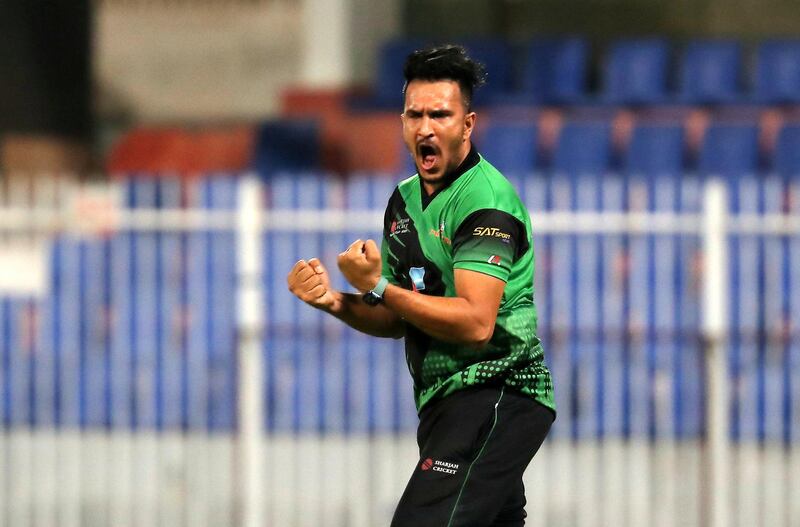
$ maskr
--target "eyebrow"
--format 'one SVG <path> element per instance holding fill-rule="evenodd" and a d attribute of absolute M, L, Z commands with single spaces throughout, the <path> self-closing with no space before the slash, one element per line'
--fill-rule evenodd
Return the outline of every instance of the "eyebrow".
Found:
<path fill-rule="evenodd" d="M 452 115 L 454 112 L 450 109 L 432 109 L 427 111 L 428 115 L 434 117 L 439 117 Z M 405 110 L 406 114 L 410 115 L 419 116 L 423 115 L 423 111 L 411 108 Z"/>

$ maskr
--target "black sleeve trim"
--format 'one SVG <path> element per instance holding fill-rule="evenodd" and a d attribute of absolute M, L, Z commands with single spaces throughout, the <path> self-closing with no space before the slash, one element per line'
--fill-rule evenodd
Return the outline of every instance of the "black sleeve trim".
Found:
<path fill-rule="evenodd" d="M 468 241 L 473 240 L 477 237 L 486 236 L 494 233 L 495 236 L 508 237 L 508 242 L 512 247 L 515 261 L 528 251 L 530 247 L 525 226 L 521 220 L 506 212 L 495 209 L 480 209 L 472 213 L 463 220 L 455 232 L 453 239 L 453 252 L 456 253 L 461 245 Z"/>

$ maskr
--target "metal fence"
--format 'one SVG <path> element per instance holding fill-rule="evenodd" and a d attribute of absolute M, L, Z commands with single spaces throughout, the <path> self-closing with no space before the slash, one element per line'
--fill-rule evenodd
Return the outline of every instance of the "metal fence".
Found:
<path fill-rule="evenodd" d="M 378 237 L 383 207 L 396 181 L 385 175 L 365 175 L 339 180 L 314 174 L 285 174 L 262 185 L 246 178 L 221 177 L 192 182 L 138 179 L 85 189 L 64 183 L 10 191 L 0 199 L 0 344 L 0 526 L 203 525 L 386 525 L 415 462 L 415 414 L 401 342 L 366 337 L 298 302 L 286 289 L 284 277 L 297 258 L 319 256 L 333 269 L 336 255 L 356 237 Z M 554 375 L 559 416 L 551 434 L 527 472 L 529 525 L 690 525 L 794 526 L 800 519 L 800 182 L 764 175 L 716 184 L 688 175 L 650 179 L 603 174 L 579 177 L 528 175 L 511 176 L 532 214 L 537 261 L 536 294 L 547 358 Z"/>

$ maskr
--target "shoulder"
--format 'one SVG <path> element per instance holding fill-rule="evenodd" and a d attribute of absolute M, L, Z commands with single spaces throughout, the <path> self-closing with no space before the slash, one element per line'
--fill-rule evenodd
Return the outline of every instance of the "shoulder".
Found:
<path fill-rule="evenodd" d="M 399 214 L 407 218 L 410 213 L 406 204 L 413 198 L 413 194 L 419 186 L 418 180 L 418 176 L 414 175 L 400 182 L 394 189 L 387 203 L 384 215 L 384 227 L 389 226 L 394 218 Z"/>
<path fill-rule="evenodd" d="M 416 174 L 403 180 L 398 183 L 389 199 L 388 203 L 389 205 L 401 203 L 412 198 L 415 192 L 419 193 L 419 176 Z"/>
<path fill-rule="evenodd" d="M 416 174 L 399 182 L 394 189 L 387 203 L 387 207 L 390 208 L 393 206 L 400 206 L 411 197 L 419 186 L 418 179 L 420 178 Z"/>
<path fill-rule="evenodd" d="M 481 161 L 473 168 L 460 193 L 457 205 L 465 213 L 480 209 L 494 208 L 510 212 L 517 212 L 524 209 L 517 192 L 512 183 L 482 156 Z"/>
<path fill-rule="evenodd" d="M 417 173 L 399 182 L 397 186 L 397 190 L 401 192 L 407 192 L 419 186 L 419 177 Z"/>

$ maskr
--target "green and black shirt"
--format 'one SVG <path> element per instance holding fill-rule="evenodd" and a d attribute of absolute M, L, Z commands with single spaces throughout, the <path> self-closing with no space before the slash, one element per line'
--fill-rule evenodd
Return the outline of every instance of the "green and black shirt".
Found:
<path fill-rule="evenodd" d="M 530 396 L 549 408 L 555 409 L 551 376 L 544 362 L 542 345 L 537 335 L 537 314 L 533 297 L 534 257 L 529 214 L 509 181 L 496 169 L 479 155 L 473 147 L 468 156 L 454 172 L 446 176 L 446 184 L 432 195 L 427 195 L 417 174 L 399 183 L 390 199 L 385 213 L 382 249 L 383 265 L 382 274 L 393 284 L 423 294 L 437 296 L 455 296 L 454 269 L 465 269 L 490 275 L 506 282 L 493 335 L 486 347 L 480 350 L 432 338 L 411 324 L 406 325 L 406 360 L 414 382 L 415 403 L 419 411 L 432 400 L 441 398 L 465 387 L 489 383 L 504 384 Z"/>

